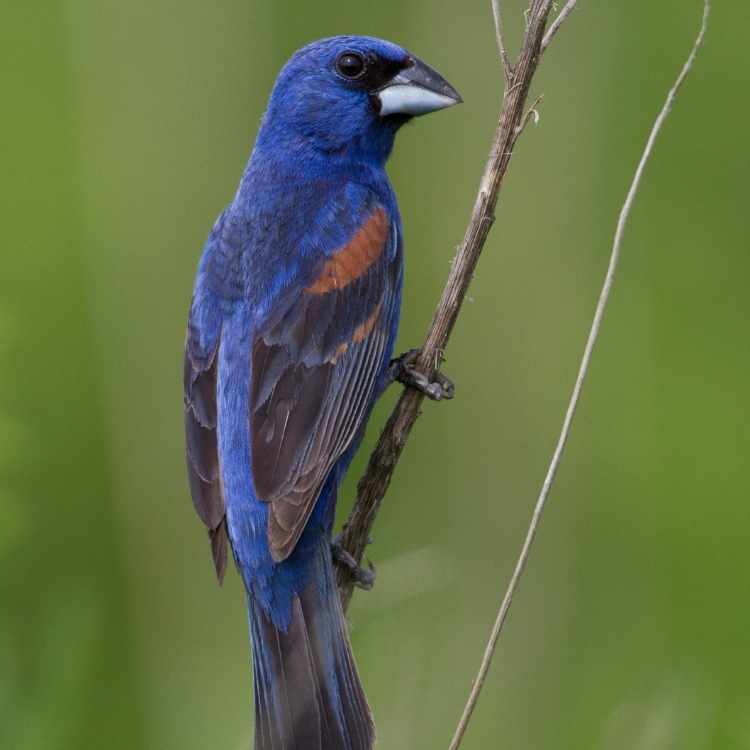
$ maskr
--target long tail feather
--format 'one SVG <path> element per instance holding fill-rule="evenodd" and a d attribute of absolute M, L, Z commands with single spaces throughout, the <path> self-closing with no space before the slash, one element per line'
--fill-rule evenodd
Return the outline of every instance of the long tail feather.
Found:
<path fill-rule="evenodd" d="M 371 714 L 357 672 L 335 583 L 328 545 L 322 542 L 316 552 L 316 570 L 305 590 L 293 600 L 291 621 L 287 631 L 278 630 L 265 613 L 251 601 L 249 607 L 255 689 L 256 726 L 256 750 L 370 750 L 374 742 L 374 727 Z"/>

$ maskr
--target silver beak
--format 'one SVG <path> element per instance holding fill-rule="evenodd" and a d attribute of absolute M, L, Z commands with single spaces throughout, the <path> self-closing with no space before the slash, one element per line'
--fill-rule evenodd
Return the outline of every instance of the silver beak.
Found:
<path fill-rule="evenodd" d="M 411 58 L 411 64 L 399 73 L 384 86 L 374 93 L 380 105 L 378 112 L 380 116 L 399 114 L 418 116 L 449 107 L 462 102 L 461 96 L 435 69 L 415 58 Z"/>

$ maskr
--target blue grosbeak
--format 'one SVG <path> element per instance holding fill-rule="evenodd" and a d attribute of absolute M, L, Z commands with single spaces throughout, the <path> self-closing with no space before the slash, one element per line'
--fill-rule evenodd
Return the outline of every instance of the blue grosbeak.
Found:
<path fill-rule="evenodd" d="M 384 169 L 398 129 L 413 117 L 459 103 L 459 94 L 434 70 L 397 45 L 373 38 L 350 36 L 321 40 L 300 49 L 280 72 L 238 192 L 210 232 L 199 266 L 189 317 L 185 356 L 185 415 L 189 480 L 195 509 L 208 530 L 217 576 L 223 579 L 229 545 L 246 588 L 253 656 L 256 718 L 255 730 L 257 750 L 358 750 L 372 747 L 374 731 L 371 714 L 357 673 L 334 580 L 330 541 L 338 486 L 360 440 L 372 406 L 388 382 L 389 365 L 398 323 L 402 282 L 402 232 L 396 198 Z"/>

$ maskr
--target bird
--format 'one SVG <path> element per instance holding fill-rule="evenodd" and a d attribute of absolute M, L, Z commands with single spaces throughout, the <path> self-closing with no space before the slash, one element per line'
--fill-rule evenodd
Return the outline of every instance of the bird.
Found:
<path fill-rule="evenodd" d="M 315 41 L 294 53 L 277 77 L 248 162 L 234 197 L 211 229 L 198 266 L 188 318 L 184 365 L 185 436 L 189 485 L 195 510 L 207 529 L 216 576 L 222 583 L 230 551 L 245 587 L 253 667 L 256 750 L 368 750 L 375 742 L 375 727 L 354 660 L 335 580 L 331 539 L 338 486 L 360 442 L 373 405 L 394 377 L 392 357 L 399 319 L 403 276 L 403 234 L 396 196 L 385 169 L 398 130 L 415 117 L 460 103 L 461 96 L 438 72 L 398 44 L 366 36 L 339 36 Z"/>

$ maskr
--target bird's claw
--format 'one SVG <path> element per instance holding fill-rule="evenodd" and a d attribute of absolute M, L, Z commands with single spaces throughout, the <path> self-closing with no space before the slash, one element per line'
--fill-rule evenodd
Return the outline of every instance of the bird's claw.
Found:
<path fill-rule="evenodd" d="M 376 576 L 376 570 L 373 564 L 368 560 L 366 569 L 360 566 L 351 554 L 343 548 L 339 536 L 331 542 L 331 551 L 334 562 L 338 565 L 346 569 L 357 587 L 364 590 L 370 590 L 373 588 Z"/>
<path fill-rule="evenodd" d="M 455 387 L 453 382 L 440 372 L 436 372 L 432 380 L 416 369 L 416 361 L 421 353 L 419 349 L 412 349 L 390 361 L 389 370 L 391 381 L 397 381 L 406 386 L 414 388 L 420 391 L 429 398 L 436 401 L 453 399 L 455 392 Z"/>

